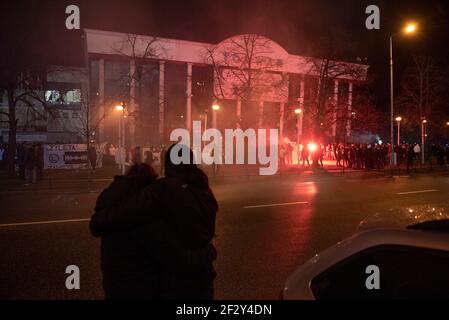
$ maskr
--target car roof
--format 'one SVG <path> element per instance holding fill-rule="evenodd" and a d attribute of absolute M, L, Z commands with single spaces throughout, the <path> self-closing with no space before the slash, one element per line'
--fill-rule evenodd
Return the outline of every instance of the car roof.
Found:
<path fill-rule="evenodd" d="M 340 242 L 316 255 L 296 270 L 287 280 L 284 293 L 287 297 L 291 294 L 295 295 L 295 292 L 305 292 L 310 289 L 310 281 L 330 267 L 346 259 L 355 254 L 370 248 L 387 245 L 405 246 L 431 249 L 436 250 L 449 251 L 449 233 L 431 232 L 421 230 L 404 228 L 402 229 L 382 229 L 359 232 L 347 239 Z M 304 283 L 304 279 L 308 279 L 309 283 Z"/>

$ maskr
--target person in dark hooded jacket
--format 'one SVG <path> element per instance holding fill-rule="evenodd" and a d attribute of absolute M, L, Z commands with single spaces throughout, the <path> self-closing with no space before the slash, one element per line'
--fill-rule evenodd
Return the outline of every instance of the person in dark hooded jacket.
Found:
<path fill-rule="evenodd" d="M 143 226 L 153 226 L 159 218 L 172 227 L 175 235 L 189 250 L 203 250 L 210 246 L 215 233 L 215 221 L 218 204 L 210 188 L 206 174 L 193 163 L 193 153 L 186 147 L 178 144 L 170 147 L 167 152 L 164 159 L 165 177 L 156 181 L 142 191 L 133 196 L 116 202 L 115 206 L 110 206 L 96 210 L 91 220 L 91 231 L 94 236 L 106 236 L 128 231 Z M 212 260 L 205 268 L 198 268 L 190 272 L 178 272 L 167 269 L 163 272 L 162 291 L 162 299 L 213 299 L 213 283 L 215 276 Z M 175 164 L 170 156 L 172 152 L 179 156 L 185 151 L 189 156 L 188 163 Z"/>
<path fill-rule="evenodd" d="M 211 245 L 195 250 L 191 250 L 181 243 L 173 228 L 160 218 L 155 218 L 151 224 L 147 224 L 122 232 L 117 232 L 102 236 L 101 247 L 101 264 L 103 275 L 103 286 L 106 299 L 164 299 L 164 282 L 167 274 L 187 274 L 204 270 L 208 270 L 209 266 L 216 257 L 215 248 Z M 139 192 L 145 187 L 154 182 L 157 176 L 154 170 L 146 164 L 136 164 L 130 168 L 126 176 L 117 176 L 111 185 L 100 194 L 95 207 L 95 211 L 102 211 Z"/>

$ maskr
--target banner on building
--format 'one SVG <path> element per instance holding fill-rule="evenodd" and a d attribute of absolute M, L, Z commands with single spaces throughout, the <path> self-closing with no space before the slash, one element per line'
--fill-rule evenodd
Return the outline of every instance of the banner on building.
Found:
<path fill-rule="evenodd" d="M 46 169 L 66 169 L 83 168 L 88 167 L 88 159 L 86 145 L 84 144 L 51 144 L 47 145 L 44 145 L 44 165 Z"/>

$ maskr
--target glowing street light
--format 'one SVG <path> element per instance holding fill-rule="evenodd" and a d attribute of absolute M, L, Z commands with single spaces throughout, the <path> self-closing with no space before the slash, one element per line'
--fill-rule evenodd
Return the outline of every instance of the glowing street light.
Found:
<path fill-rule="evenodd" d="M 212 111 L 213 109 L 212 116 L 212 127 L 216 129 L 217 127 L 217 113 L 220 109 L 220 105 L 219 104 L 215 102 L 212 106 Z"/>
<path fill-rule="evenodd" d="M 416 32 L 417 28 L 417 25 L 414 23 L 409 23 L 409 25 L 408 23 L 404 29 L 404 32 L 407 34 L 411 34 Z"/>
<path fill-rule="evenodd" d="M 390 166 L 395 164 L 394 154 L 395 156 L 394 149 L 394 92 L 393 87 L 394 89 L 393 72 L 393 39 L 396 35 L 403 34 L 409 34 L 407 35 L 414 34 L 418 28 L 416 23 L 409 23 L 399 32 L 395 33 L 390 36 L 390 144 L 391 142 L 390 151 Z"/>
<path fill-rule="evenodd" d="M 301 124 L 302 124 L 301 120 L 302 110 L 301 108 L 296 108 L 294 111 L 294 112 L 297 116 L 297 125 L 296 123 L 297 131 L 297 142 L 298 152 L 297 163 L 299 167 L 300 161 L 300 147 L 299 149 L 300 141 L 300 137 L 302 134 L 302 129 Z"/>
<path fill-rule="evenodd" d="M 400 143 L 400 124 L 402 120 L 402 117 L 398 116 L 395 120 L 397 121 L 398 125 L 397 141 L 397 144 L 399 147 Z"/>
<path fill-rule="evenodd" d="M 119 117 L 118 134 L 118 157 L 119 165 L 121 168 L 122 174 L 125 174 L 124 151 L 125 145 L 125 126 L 123 120 L 125 117 L 124 110 L 125 112 L 125 104 L 123 103 L 121 104 L 116 106 L 115 108 L 117 111 L 121 113 Z"/>
<path fill-rule="evenodd" d="M 422 144 L 421 151 L 421 162 L 424 166 L 425 162 L 425 141 L 427 136 L 426 132 L 426 128 L 427 120 L 423 118 L 422 117 L 421 126 L 421 140 Z"/>

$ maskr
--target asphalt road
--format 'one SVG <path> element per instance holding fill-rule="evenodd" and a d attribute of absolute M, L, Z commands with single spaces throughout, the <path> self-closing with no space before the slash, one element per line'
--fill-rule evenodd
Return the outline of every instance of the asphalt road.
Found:
<path fill-rule="evenodd" d="M 449 176 L 423 175 L 415 177 L 381 178 L 369 178 L 325 176 L 302 178 L 293 175 L 282 178 L 261 179 L 221 182 L 216 182 L 213 186 L 220 205 L 217 221 L 217 233 L 215 241 L 219 254 L 217 262 L 216 299 L 276 299 L 287 277 L 295 268 L 318 252 L 353 234 L 357 229 L 361 221 L 367 221 L 378 216 L 391 220 L 397 220 L 412 208 L 435 207 L 444 211 L 449 207 Z M 35 190 L 20 192 L 0 191 L 0 299 L 102 299 L 101 277 L 99 256 L 100 242 L 89 235 L 88 222 L 97 193 L 91 192 L 57 190 L 41 192 Z M 81 289 L 70 291 L 65 288 L 65 268 L 69 265 L 77 265 L 81 272 Z"/>

